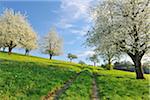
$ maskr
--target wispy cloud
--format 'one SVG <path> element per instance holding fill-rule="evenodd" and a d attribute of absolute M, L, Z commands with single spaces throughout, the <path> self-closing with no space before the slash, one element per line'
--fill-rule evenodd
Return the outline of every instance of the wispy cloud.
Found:
<path fill-rule="evenodd" d="M 62 29 L 68 29 L 74 27 L 74 25 L 67 21 L 70 21 L 68 20 L 63 18 L 62 17 L 58 23 L 56 23 L 56 26 Z"/>
<path fill-rule="evenodd" d="M 57 10 L 52 10 L 52 12 L 58 14 L 56 13 L 61 13 Z"/>
<path fill-rule="evenodd" d="M 76 25 L 77 20 L 78 21 L 81 21 L 85 23 L 89 23 L 91 22 L 91 18 L 89 12 L 88 14 L 89 10 L 90 6 L 91 6 L 92 2 L 95 2 L 95 0 L 60 0 L 61 2 L 61 6 L 60 4 L 61 11 L 58 13 L 61 13 L 60 20 L 59 20 L 57 24 L 56 22 L 56 26 L 62 29 L 67 29 L 76 28 L 74 27 L 78 26 L 80 25 Z M 83 29 L 76 30 L 78 29 L 72 29 L 73 34 L 74 33 L 78 33 L 82 35 L 86 34 L 85 33 L 85 31 L 82 27 L 79 27 Z"/>
<path fill-rule="evenodd" d="M 89 25 L 85 26 L 80 29 L 77 29 L 73 28 L 69 30 L 71 33 L 78 34 L 81 36 L 83 36 L 89 31 L 90 27 Z"/>
<path fill-rule="evenodd" d="M 77 36 L 72 38 L 75 40 L 69 41 L 68 41 L 64 44 L 69 45 L 73 45 L 79 43 L 78 45 L 82 42 L 83 42 L 84 38 L 83 40 L 84 35 L 88 32 L 91 24 L 91 17 L 89 13 L 89 9 L 92 3 L 98 1 L 96 0 L 60 0 L 61 2 L 61 7 L 60 5 L 61 11 L 60 10 L 61 15 L 60 18 L 56 24 L 57 24 L 57 27 L 61 28 L 65 32 L 68 34 L 69 32 L 69 34 L 73 34 L 73 36 Z M 91 50 L 93 49 L 88 49 L 90 50 L 85 51 L 87 50 L 81 52 L 81 50 L 79 50 L 79 52 L 76 51 L 77 56 L 82 59 L 83 57 L 83 59 L 89 56 L 91 56 L 95 53 Z"/>
<path fill-rule="evenodd" d="M 76 29 L 71 29 L 70 32 L 76 34 L 80 34 L 78 35 L 84 36 L 87 32 L 81 29 L 82 30 Z"/>
<path fill-rule="evenodd" d="M 93 51 L 88 50 L 90 51 L 85 51 L 78 54 L 78 57 L 86 57 L 91 56 L 96 53 Z"/>
<path fill-rule="evenodd" d="M 77 19 L 86 18 L 87 20 L 88 16 L 88 11 L 90 6 L 93 1 L 96 1 L 94 0 L 61 0 L 61 4 L 62 2 L 61 7 L 61 8 L 64 13 L 66 13 L 66 16 L 71 18 L 72 19 Z"/>

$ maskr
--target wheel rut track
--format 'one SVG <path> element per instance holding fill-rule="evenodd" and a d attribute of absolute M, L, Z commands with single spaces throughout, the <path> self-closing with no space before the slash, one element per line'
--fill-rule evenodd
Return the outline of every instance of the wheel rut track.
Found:
<path fill-rule="evenodd" d="M 66 81 L 62 87 L 55 91 L 56 92 L 52 94 L 50 93 L 46 96 L 45 97 L 43 100 L 58 100 L 62 93 L 64 93 L 72 84 L 76 79 L 83 71 L 82 71 L 78 73 L 73 77 L 71 77 L 67 82 Z"/>
<path fill-rule="evenodd" d="M 96 81 L 96 76 L 97 75 L 93 74 L 93 78 L 92 87 L 92 91 L 91 100 L 100 100 L 98 93 L 98 89 Z"/>

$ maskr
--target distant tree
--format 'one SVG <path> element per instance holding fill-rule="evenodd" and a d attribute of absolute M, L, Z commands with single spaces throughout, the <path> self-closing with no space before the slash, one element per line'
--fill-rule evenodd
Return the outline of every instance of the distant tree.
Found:
<path fill-rule="evenodd" d="M 115 46 L 111 44 L 113 43 L 110 42 L 102 42 L 105 44 L 100 43 L 102 44 L 95 49 L 95 50 L 98 55 L 100 55 L 100 56 L 104 61 L 106 64 L 107 69 L 111 70 L 112 68 L 113 70 L 112 62 L 118 60 L 121 55 L 121 53 L 117 51 L 116 50 Z"/>
<path fill-rule="evenodd" d="M 148 61 L 147 61 L 142 64 L 144 69 L 145 73 L 150 73 L 150 62 Z"/>
<path fill-rule="evenodd" d="M 83 61 L 81 60 L 80 59 L 79 64 L 83 65 L 87 64 Z"/>
<path fill-rule="evenodd" d="M 88 60 L 92 62 L 93 62 L 93 66 L 96 66 L 96 63 L 100 62 L 99 61 L 98 56 L 95 54 L 86 59 Z"/>
<path fill-rule="evenodd" d="M 26 16 L 22 14 L 19 12 L 15 12 L 14 10 L 10 9 L 6 9 L 0 17 L 0 46 L 4 48 L 6 48 L 7 46 L 9 54 L 11 54 L 13 48 L 17 47 L 21 47 L 26 44 L 26 40 L 31 37 L 29 36 L 31 35 L 27 35 L 31 33 L 32 33 L 32 28 L 30 24 L 28 22 Z"/>
<path fill-rule="evenodd" d="M 58 56 L 62 54 L 63 54 L 63 39 L 57 34 L 59 33 L 57 33 L 55 28 L 51 28 L 50 32 L 44 37 L 41 45 L 42 52 L 46 54 L 49 54 L 49 59 L 52 59 L 53 56 Z"/>
<path fill-rule="evenodd" d="M 76 55 L 69 53 L 68 52 L 68 56 L 67 56 L 69 60 L 70 58 L 70 62 L 72 62 L 73 59 L 77 59 L 78 57 Z"/>
<path fill-rule="evenodd" d="M 143 66 L 147 66 L 150 67 L 150 62 L 145 62 L 144 61 Z"/>
<path fill-rule="evenodd" d="M 142 68 L 141 64 L 141 60 L 145 54 L 149 52 L 150 50 L 150 26 L 149 21 L 150 17 L 149 15 L 150 11 L 149 8 L 150 4 L 150 0 L 103 0 L 103 2 L 97 4 L 97 6 L 94 6 L 93 9 L 92 13 L 94 22 L 94 26 L 92 30 L 87 34 L 87 41 L 90 47 L 91 46 L 98 47 L 101 43 L 105 44 L 107 42 L 111 43 L 115 46 L 117 51 L 122 52 L 128 54 L 134 63 L 136 75 L 137 80 L 138 79 L 144 79 L 143 69 Z"/>

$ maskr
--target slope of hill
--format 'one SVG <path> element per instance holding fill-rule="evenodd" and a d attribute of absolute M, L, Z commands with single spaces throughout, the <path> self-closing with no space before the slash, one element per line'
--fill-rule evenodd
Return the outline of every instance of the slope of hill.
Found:
<path fill-rule="evenodd" d="M 93 85 L 92 83 L 94 79 L 96 79 L 98 96 L 102 100 L 108 100 L 106 99 L 115 100 L 132 100 L 136 99 L 141 100 L 141 99 L 145 100 L 149 100 L 149 84 L 148 80 L 150 79 L 150 75 L 145 75 L 146 79 L 144 80 L 136 80 L 135 77 L 135 73 L 115 70 L 110 71 L 95 67 L 91 66 L 83 66 L 79 64 L 62 61 L 46 59 L 32 56 L 26 56 L 19 54 L 15 54 L 9 55 L 5 53 L 0 52 L 0 97 L 4 100 L 21 100 L 19 99 L 28 100 L 38 100 L 42 99 L 47 100 L 47 99 L 51 100 L 56 98 L 62 100 L 78 100 L 76 99 L 88 100 L 93 99 L 92 96 L 93 92 L 92 89 Z"/>

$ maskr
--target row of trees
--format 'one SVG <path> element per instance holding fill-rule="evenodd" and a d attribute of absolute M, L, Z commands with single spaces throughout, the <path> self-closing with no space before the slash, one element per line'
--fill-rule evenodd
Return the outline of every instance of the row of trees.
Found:
<path fill-rule="evenodd" d="M 42 53 L 49 54 L 51 60 L 52 56 L 53 56 L 62 54 L 63 42 L 62 38 L 58 36 L 58 35 L 55 29 L 53 27 L 50 31 L 41 41 L 43 42 L 38 43 L 37 38 L 37 34 L 33 29 L 29 22 L 28 23 L 27 17 L 19 12 L 15 12 L 14 10 L 10 9 L 6 9 L 0 16 L 0 48 L 3 48 L 4 51 L 6 47 L 7 49 L 8 47 L 8 53 L 11 54 L 12 50 L 17 47 L 17 48 L 21 48 L 25 49 L 25 54 L 27 55 L 32 50 L 38 48 L 38 44 L 40 44 L 39 47 L 42 48 Z"/>
<path fill-rule="evenodd" d="M 149 21 L 150 17 L 149 15 L 150 11 L 149 8 L 149 4 L 150 0 L 104 0 L 104 1 L 97 4 L 96 7 L 93 7 L 92 12 L 94 23 L 95 23 L 92 29 L 88 32 L 86 41 L 87 45 L 91 47 L 95 47 L 95 51 L 99 54 L 103 55 L 108 61 L 109 65 L 113 60 L 113 59 L 118 57 L 116 56 L 121 54 L 119 53 L 125 53 L 130 56 L 133 62 L 135 67 L 136 77 L 138 79 L 144 79 L 143 70 L 141 66 L 141 60 L 144 55 L 150 51 L 150 26 Z"/>
<path fill-rule="evenodd" d="M 39 47 L 44 54 L 49 54 L 49 58 L 52 59 L 53 56 L 57 56 L 62 54 L 63 52 L 62 47 L 63 49 L 63 39 L 59 36 L 54 27 L 52 28 L 51 28 L 50 32 L 43 37 L 39 43 L 37 37 L 38 37 L 36 32 L 35 32 L 27 19 L 26 15 L 19 13 L 21 12 L 16 12 L 12 9 L 6 9 L 0 16 L 0 48 L 3 48 L 4 51 L 6 47 L 8 49 L 8 53 L 11 54 L 12 50 L 15 48 L 23 48 L 25 51 L 25 55 L 28 55 L 30 51 L 38 48 Z M 68 55 L 68 59 L 70 59 L 70 63 L 73 59 L 77 59 L 77 56 L 73 54 L 69 53 Z M 95 64 L 95 62 L 93 58 L 92 57 L 88 59 L 94 62 Z"/>
<path fill-rule="evenodd" d="M 95 54 L 93 55 L 86 58 L 88 59 L 85 59 L 93 63 L 93 66 L 96 66 L 97 63 L 99 63 L 99 60 L 97 55 Z M 74 54 L 68 53 L 67 59 L 68 58 L 70 61 L 71 63 L 73 59 L 77 59 L 78 57 Z M 87 64 L 83 61 L 81 59 L 78 63 L 82 65 L 86 65 Z"/>

